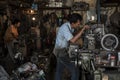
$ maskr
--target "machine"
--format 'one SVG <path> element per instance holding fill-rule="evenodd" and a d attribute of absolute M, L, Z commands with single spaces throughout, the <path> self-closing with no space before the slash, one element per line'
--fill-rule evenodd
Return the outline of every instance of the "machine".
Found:
<path fill-rule="evenodd" d="M 116 67 L 120 66 L 120 65 L 117 64 L 118 60 L 117 59 L 117 55 L 118 51 L 117 48 L 119 44 L 119 40 L 117 36 L 114 34 L 108 33 L 107 28 L 106 30 L 103 24 L 92 24 L 94 25 L 90 25 L 91 29 L 89 31 L 85 32 L 85 36 L 84 41 L 85 41 L 83 46 L 81 49 L 78 45 L 74 44 L 71 44 L 69 47 L 69 51 L 68 49 L 69 56 L 70 58 L 74 58 L 74 61 L 71 62 L 75 62 L 75 64 L 76 66 L 81 68 L 82 72 L 81 74 L 83 75 L 82 78 L 82 80 L 102 80 L 104 75 L 103 76 L 103 72 L 100 68 L 102 67 L 100 66 L 105 67 Z"/>

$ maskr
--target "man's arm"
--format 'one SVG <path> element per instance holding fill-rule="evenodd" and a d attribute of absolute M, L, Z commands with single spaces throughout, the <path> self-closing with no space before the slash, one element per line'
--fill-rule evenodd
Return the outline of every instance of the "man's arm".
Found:
<path fill-rule="evenodd" d="M 89 27 L 90 26 L 86 25 L 82 28 L 83 29 L 79 31 L 78 34 L 75 35 L 70 41 L 71 43 L 75 43 L 81 36 L 83 34 L 84 30 L 89 29 Z"/>

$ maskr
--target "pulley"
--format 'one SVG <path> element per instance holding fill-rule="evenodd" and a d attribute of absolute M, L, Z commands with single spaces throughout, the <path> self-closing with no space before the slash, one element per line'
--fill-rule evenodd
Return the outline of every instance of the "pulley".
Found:
<path fill-rule="evenodd" d="M 108 51 L 109 51 L 113 50 L 117 48 L 119 42 L 117 37 L 113 34 L 106 34 L 102 37 L 101 42 L 101 44 L 102 48 Z"/>
<path fill-rule="evenodd" d="M 36 63 L 38 62 L 38 57 L 36 56 L 32 56 L 31 58 L 31 62 Z"/>

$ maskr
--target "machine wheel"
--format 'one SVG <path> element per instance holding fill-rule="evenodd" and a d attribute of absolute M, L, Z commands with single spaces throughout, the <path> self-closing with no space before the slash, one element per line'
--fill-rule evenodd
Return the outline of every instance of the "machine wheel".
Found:
<path fill-rule="evenodd" d="M 103 36 L 101 40 L 101 44 L 102 48 L 108 51 L 109 51 L 113 50 L 117 48 L 119 42 L 117 37 L 113 34 L 107 34 Z"/>

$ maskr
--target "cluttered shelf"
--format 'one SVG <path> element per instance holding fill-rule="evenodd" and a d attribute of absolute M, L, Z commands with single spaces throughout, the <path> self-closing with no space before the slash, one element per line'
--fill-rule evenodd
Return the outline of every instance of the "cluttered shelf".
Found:
<path fill-rule="evenodd" d="M 120 69 L 120 66 L 116 66 L 104 65 L 96 65 L 96 67 L 108 69 Z"/>

